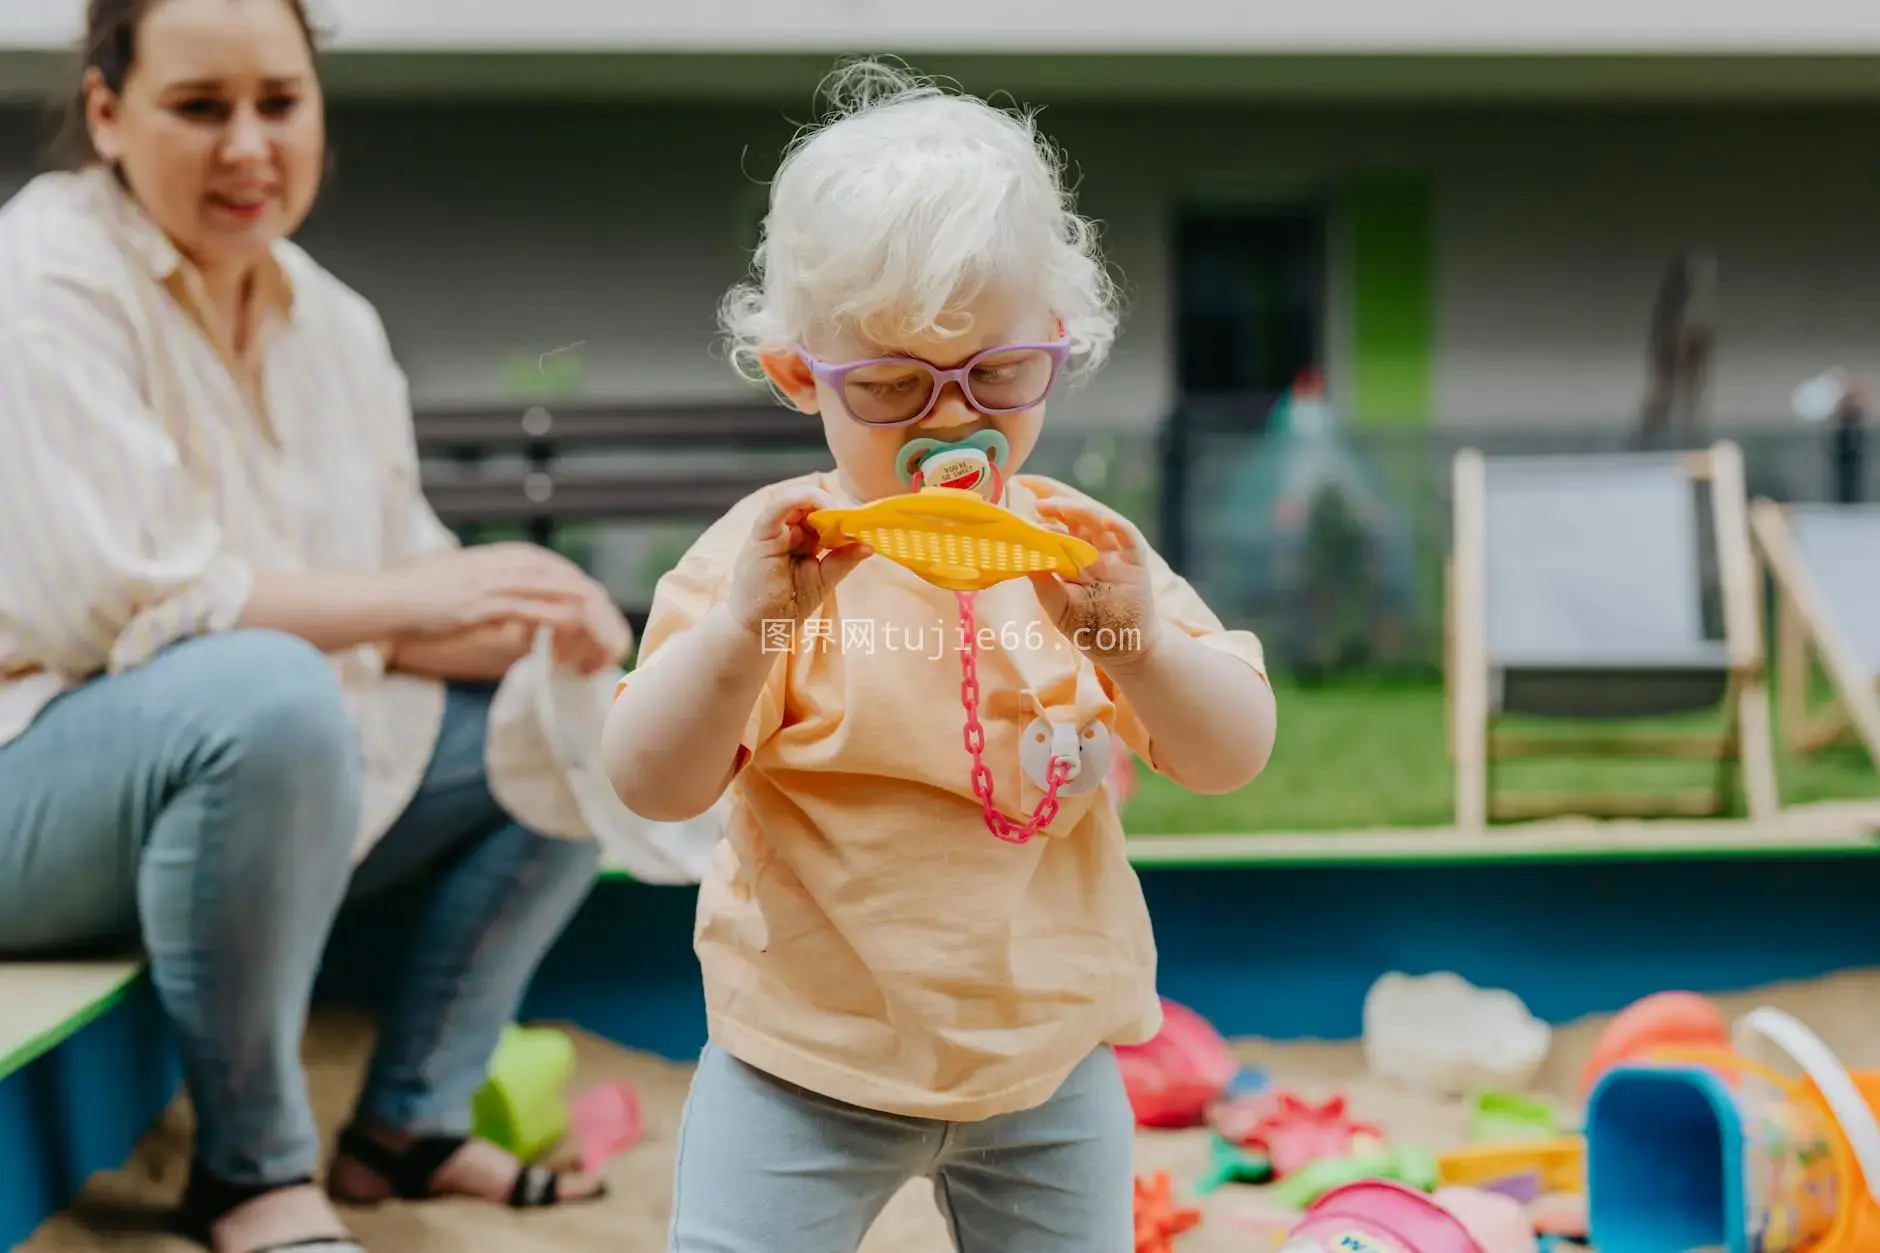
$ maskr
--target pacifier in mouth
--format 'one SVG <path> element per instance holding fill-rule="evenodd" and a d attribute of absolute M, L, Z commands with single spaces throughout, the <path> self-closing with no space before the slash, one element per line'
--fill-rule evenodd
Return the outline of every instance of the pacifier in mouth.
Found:
<path fill-rule="evenodd" d="M 924 437 L 910 442 L 897 454 L 896 472 L 902 482 L 917 491 L 927 487 L 942 487 L 972 492 L 991 503 L 998 503 L 1003 495 L 1003 477 L 1000 466 L 1010 458 L 1009 442 L 997 430 L 983 430 L 954 443 Z"/>

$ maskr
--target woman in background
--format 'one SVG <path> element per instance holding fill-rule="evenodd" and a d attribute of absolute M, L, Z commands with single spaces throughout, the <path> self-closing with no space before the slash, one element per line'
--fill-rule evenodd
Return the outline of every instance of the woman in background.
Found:
<path fill-rule="evenodd" d="M 538 962 L 588 892 L 598 860 L 593 841 L 544 838 L 516 822 L 494 801 L 484 762 L 492 686 L 548 627 L 559 662 L 590 674 L 625 658 L 629 632 L 606 592 L 565 559 L 526 544 L 460 548 L 422 499 L 404 380 L 375 309 L 288 241 L 311 207 L 327 161 L 321 98 L 308 19 L 298 0 L 91 0 L 75 137 L 84 149 L 76 168 L 34 179 L 0 213 L 0 630 L 0 956 L 48 955 L 137 935 L 180 1045 L 198 1129 L 184 1206 L 193 1233 L 218 1253 L 357 1249 L 325 1193 L 350 1202 L 450 1194 L 527 1207 L 598 1195 L 597 1180 L 550 1175 L 468 1135 L 471 1098 Z M 340 906 L 397 888 L 415 893 L 412 948 L 399 959 L 376 1053 L 322 1191 L 313 1185 L 320 1147 L 298 1052 L 312 981 Z"/>

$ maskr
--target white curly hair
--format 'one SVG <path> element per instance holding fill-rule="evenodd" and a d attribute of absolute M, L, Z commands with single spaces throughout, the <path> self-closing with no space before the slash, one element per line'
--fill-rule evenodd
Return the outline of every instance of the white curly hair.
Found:
<path fill-rule="evenodd" d="M 1118 332 L 1118 289 L 1099 255 L 1096 225 L 1078 214 L 1062 176 L 1063 163 L 1030 114 L 1004 110 L 877 58 L 847 62 L 825 79 L 819 94 L 831 101 L 826 119 L 795 137 L 775 176 L 749 279 L 732 287 L 720 306 L 720 320 L 734 368 L 753 381 L 762 381 L 761 355 L 790 349 L 815 325 L 852 330 L 871 343 L 896 343 L 918 335 L 953 337 L 967 332 L 967 308 L 982 292 L 1012 288 L 1043 298 L 1063 321 L 1071 345 L 1070 373 L 1090 372 L 1104 361 Z"/>

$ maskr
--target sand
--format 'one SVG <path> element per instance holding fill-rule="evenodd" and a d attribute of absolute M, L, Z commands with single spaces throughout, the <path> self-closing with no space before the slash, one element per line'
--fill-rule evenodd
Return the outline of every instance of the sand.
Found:
<path fill-rule="evenodd" d="M 563 1253 L 584 1248 L 619 1253 L 664 1253 L 674 1141 L 690 1068 L 626 1051 L 572 1030 L 578 1047 L 578 1085 L 625 1079 L 640 1090 L 647 1123 L 646 1139 L 607 1168 L 612 1195 L 600 1204 L 520 1214 L 470 1202 L 451 1201 L 393 1205 L 348 1214 L 356 1232 L 375 1253 Z M 187 1253 L 198 1246 L 165 1234 L 166 1210 L 182 1187 L 191 1116 L 180 1099 L 142 1141 L 125 1167 L 92 1179 L 70 1214 L 50 1219 L 21 1249 L 28 1253 Z M 1265 1068 L 1277 1083 L 1309 1096 L 1345 1093 L 1353 1116 L 1378 1123 L 1388 1135 L 1439 1151 L 1463 1140 L 1464 1104 L 1426 1099 L 1367 1076 L 1358 1042 L 1271 1043 L 1251 1040 L 1235 1042 L 1246 1062 Z M 1731 1017 L 1762 1003 L 1781 1007 L 1812 1026 L 1850 1067 L 1880 1067 L 1880 969 L 1718 998 Z M 310 1026 L 305 1053 L 320 1120 L 329 1135 L 344 1115 L 370 1043 L 370 1026 L 356 1017 L 325 1011 Z M 863 1244 L 862 1253 L 952 1253 L 927 1184 L 915 1181 L 894 1200 Z M 1233 1215 L 1256 1190 L 1232 1185 L 1202 1201 L 1203 1224 L 1176 1240 L 1176 1253 L 1243 1253 L 1252 1246 Z M 1604 1018 L 1573 1023 L 1557 1031 L 1549 1060 L 1536 1086 L 1572 1118 L 1578 1076 Z M 1208 1154 L 1205 1132 L 1141 1133 L 1136 1152 L 1141 1171 L 1169 1170 L 1180 1192 L 1206 1169 Z"/>

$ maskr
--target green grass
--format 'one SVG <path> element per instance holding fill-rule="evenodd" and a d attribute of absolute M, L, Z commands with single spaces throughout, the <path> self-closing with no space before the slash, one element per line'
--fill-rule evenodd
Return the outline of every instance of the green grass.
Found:
<path fill-rule="evenodd" d="M 1453 821 L 1453 775 L 1445 744 L 1443 695 L 1440 686 L 1356 682 L 1319 687 L 1276 684 L 1281 726 L 1273 760 L 1258 781 L 1238 792 L 1222 796 L 1196 795 L 1138 766 L 1138 790 L 1124 814 L 1130 835 L 1330 831 L 1388 827 L 1449 826 Z M 1509 762 L 1498 769 L 1497 785 L 1512 791 L 1672 791 L 1708 785 L 1714 771 L 1700 762 L 1651 760 L 1544 760 Z M 1836 747 L 1809 759 L 1778 759 L 1778 776 L 1784 804 L 1880 796 L 1880 777 L 1859 747 Z M 1715 718 L 1656 723 L 1653 730 L 1668 725 L 1718 725 Z"/>

